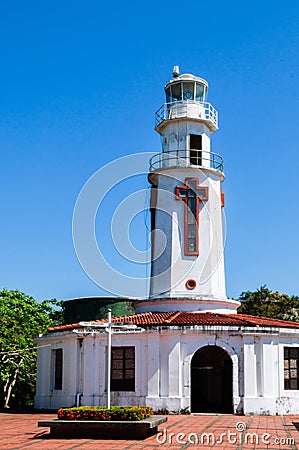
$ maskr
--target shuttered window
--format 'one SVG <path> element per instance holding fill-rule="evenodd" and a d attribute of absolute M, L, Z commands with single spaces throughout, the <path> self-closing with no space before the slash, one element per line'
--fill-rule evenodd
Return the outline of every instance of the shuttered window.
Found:
<path fill-rule="evenodd" d="M 299 379 L 298 375 L 299 361 L 299 348 L 291 347 L 285 347 L 284 350 L 284 388 L 287 390 L 299 390 Z"/>
<path fill-rule="evenodd" d="M 111 368 L 111 390 L 116 391 L 135 391 L 135 347 L 112 347 Z"/>
<path fill-rule="evenodd" d="M 54 372 L 54 389 L 56 390 L 60 390 L 62 389 L 62 385 L 63 365 L 63 351 L 61 347 L 60 349 L 58 349 L 54 350 L 54 367 L 55 365 Z"/>

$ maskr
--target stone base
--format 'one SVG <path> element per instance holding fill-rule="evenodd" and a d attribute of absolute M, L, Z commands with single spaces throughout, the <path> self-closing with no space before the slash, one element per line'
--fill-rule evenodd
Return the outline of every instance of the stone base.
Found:
<path fill-rule="evenodd" d="M 138 421 L 89 421 L 61 420 L 59 419 L 38 421 L 38 427 L 50 427 L 50 437 L 63 439 L 72 438 L 92 438 L 111 439 L 115 440 L 120 439 L 144 439 L 158 432 L 158 425 L 167 422 L 167 416 L 151 416 L 153 417 Z"/>

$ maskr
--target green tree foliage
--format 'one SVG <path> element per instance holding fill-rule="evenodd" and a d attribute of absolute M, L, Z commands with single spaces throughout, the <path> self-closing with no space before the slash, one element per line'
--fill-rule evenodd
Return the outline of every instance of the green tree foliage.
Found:
<path fill-rule="evenodd" d="M 105 297 L 89 297 L 87 298 L 80 298 L 64 302 L 63 306 L 64 316 L 64 323 L 70 324 L 71 323 L 76 323 L 82 321 L 86 321 L 98 319 L 107 318 L 108 310 L 110 307 L 113 317 L 118 317 L 124 315 L 130 315 L 134 314 L 134 309 L 130 300 L 125 298 Z"/>
<path fill-rule="evenodd" d="M 100 318 L 107 318 L 108 313 L 108 309 L 112 309 L 111 310 L 112 317 L 118 317 L 126 315 L 130 315 L 134 314 L 135 311 L 133 307 L 131 302 L 125 301 L 121 302 L 118 302 L 110 303 L 100 308 L 99 307 L 98 316 Z"/>
<path fill-rule="evenodd" d="M 46 332 L 48 327 L 60 323 L 62 313 L 58 308 L 62 306 L 62 303 L 55 300 L 48 300 L 38 303 L 34 298 L 16 290 L 9 291 L 5 289 L 0 292 L 0 397 L 3 403 L 4 407 L 8 408 L 11 400 L 15 400 L 18 404 L 27 405 L 32 404 L 34 395 L 36 375 L 36 345 L 34 341 L 34 335 Z"/>
<path fill-rule="evenodd" d="M 252 293 L 251 291 L 242 292 L 239 297 L 241 304 L 238 310 L 238 314 L 248 314 L 257 316 L 261 316 L 286 320 L 295 321 L 299 322 L 299 296 L 290 296 L 286 294 L 281 294 L 277 291 L 273 292 L 264 285 Z"/>

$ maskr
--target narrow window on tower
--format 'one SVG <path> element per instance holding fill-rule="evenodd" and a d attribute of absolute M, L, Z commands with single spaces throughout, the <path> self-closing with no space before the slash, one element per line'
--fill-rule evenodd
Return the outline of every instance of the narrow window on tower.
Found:
<path fill-rule="evenodd" d="M 154 186 L 151 187 L 150 204 L 150 209 L 151 225 L 151 229 L 152 233 L 155 229 L 156 227 L 156 215 L 157 197 L 157 186 L 152 185 Z"/>
<path fill-rule="evenodd" d="M 111 391 L 135 391 L 135 347 L 112 347 L 111 360 Z"/>
<path fill-rule="evenodd" d="M 62 388 L 63 367 L 63 352 L 62 347 L 58 349 L 54 350 L 54 390 L 61 390 Z"/>
<path fill-rule="evenodd" d="M 299 376 L 298 372 L 299 364 L 298 365 L 299 359 L 299 348 L 289 347 L 285 347 L 284 350 L 284 389 L 289 390 L 299 390 Z"/>
<path fill-rule="evenodd" d="M 198 251 L 196 241 L 197 243 L 197 226 L 196 222 L 197 214 L 197 205 L 196 186 L 196 182 L 190 179 L 189 183 L 188 196 L 188 211 L 187 215 L 188 249 L 188 253 L 194 253 Z"/>
<path fill-rule="evenodd" d="M 190 137 L 190 147 L 189 145 L 190 151 L 190 164 L 198 166 L 202 166 L 202 135 L 195 135 L 191 134 Z"/>

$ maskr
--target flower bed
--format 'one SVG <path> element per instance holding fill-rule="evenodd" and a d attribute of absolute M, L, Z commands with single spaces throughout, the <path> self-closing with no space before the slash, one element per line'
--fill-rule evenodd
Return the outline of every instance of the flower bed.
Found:
<path fill-rule="evenodd" d="M 152 415 L 152 408 L 148 407 L 144 407 L 134 406 L 130 407 L 114 406 L 109 409 L 103 407 L 82 406 L 82 407 L 64 408 L 58 409 L 58 419 L 63 420 L 81 420 L 88 421 L 92 420 L 99 421 L 137 421 L 146 419 Z"/>
<path fill-rule="evenodd" d="M 50 438 L 69 439 L 79 438 L 106 439 L 112 440 L 123 439 L 144 439 L 158 433 L 158 426 L 167 421 L 167 416 L 161 416 L 153 415 L 153 416 L 140 420 L 95 420 L 93 416 L 92 420 L 57 419 L 38 421 L 38 427 L 50 427 Z M 90 411 L 95 408 L 89 407 Z"/>

